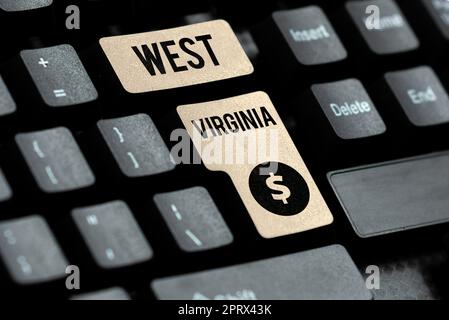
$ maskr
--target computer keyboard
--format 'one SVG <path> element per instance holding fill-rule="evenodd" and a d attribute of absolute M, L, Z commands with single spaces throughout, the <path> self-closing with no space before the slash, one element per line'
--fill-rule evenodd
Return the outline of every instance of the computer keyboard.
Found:
<path fill-rule="evenodd" d="M 3 39 L 0 54 L 0 284 L 8 298 L 95 300 L 150 299 L 186 300 L 407 299 L 445 299 L 448 295 L 447 257 L 449 209 L 449 65 L 449 0 L 272 0 L 255 3 L 229 0 L 204 0 L 192 2 L 129 0 L 0 0 L 0 33 Z M 370 285 L 371 270 L 379 270 L 378 287 Z M 78 276 L 80 288 L 70 284 L 69 276 Z"/>

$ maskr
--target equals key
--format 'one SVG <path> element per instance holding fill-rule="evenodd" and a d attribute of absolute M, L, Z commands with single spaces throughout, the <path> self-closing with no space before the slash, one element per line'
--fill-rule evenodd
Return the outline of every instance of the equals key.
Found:
<path fill-rule="evenodd" d="M 64 89 L 56 89 L 58 90 L 53 90 L 53 92 L 56 98 L 66 97 L 67 95 Z"/>
<path fill-rule="evenodd" d="M 36 49 L 24 50 L 19 54 L 39 93 L 46 106 L 51 107 L 64 107 L 82 104 L 96 100 L 98 96 L 97 92 L 78 55 L 72 46 L 68 45 L 58 45 L 58 46 Z"/>

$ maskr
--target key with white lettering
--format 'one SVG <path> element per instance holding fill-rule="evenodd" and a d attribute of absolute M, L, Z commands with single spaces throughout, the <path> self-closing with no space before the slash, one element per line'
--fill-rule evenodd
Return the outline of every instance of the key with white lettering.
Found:
<path fill-rule="evenodd" d="M 258 231 L 264 238 L 272 238 L 297 233 L 331 224 L 333 218 L 323 198 L 269 97 L 265 92 L 256 92 L 226 99 L 196 104 L 179 106 L 177 110 L 205 166 L 211 171 L 224 171 L 230 176 Z"/>
<path fill-rule="evenodd" d="M 0 77 L 0 117 L 3 116 L 13 113 L 16 111 L 16 105 L 12 97 L 1 76 Z"/>
<path fill-rule="evenodd" d="M 207 22 L 170 29 L 136 34 L 108 37 L 100 39 L 100 44 L 118 78 L 126 91 L 130 93 L 141 93 L 189 86 L 248 75 L 253 72 L 253 67 L 228 23 L 222 20 L 216 20 Z"/>
<path fill-rule="evenodd" d="M 423 66 L 411 69 L 387 73 L 385 76 L 386 81 L 410 122 L 417 126 L 431 126 L 449 122 L 449 98 L 447 93 L 439 79 L 435 73 L 430 67 Z"/>
<path fill-rule="evenodd" d="M 116 201 L 88 207 L 73 209 L 72 216 L 76 224 L 88 246 L 98 265 L 104 268 L 116 268 L 139 263 L 149 260 L 153 256 L 153 252 L 131 212 L 128 206 L 123 201 Z"/>
<path fill-rule="evenodd" d="M 163 300 L 300 300 L 367 300 L 372 299 L 372 295 L 366 287 L 363 278 L 345 248 L 339 245 L 334 245 L 289 255 L 212 270 L 154 280 L 151 286 L 158 299 Z"/>
<path fill-rule="evenodd" d="M 350 1 L 346 3 L 346 8 L 358 31 L 364 39 L 370 50 L 376 54 L 381 55 L 393 54 L 411 51 L 417 49 L 420 45 L 419 41 L 402 12 L 394 0 L 371 0 L 367 1 Z"/>
<path fill-rule="evenodd" d="M 129 177 L 139 177 L 157 174 L 173 170 L 175 165 L 167 147 L 150 117 L 145 114 L 139 114 L 131 116 L 120 118 L 104 120 L 100 120 L 97 125 L 104 139 L 123 173 Z"/>
<path fill-rule="evenodd" d="M 11 198 L 12 194 L 12 191 L 1 169 L 0 170 L 0 202 L 5 201 Z"/>
<path fill-rule="evenodd" d="M 368 95 L 360 81 L 353 79 L 349 79 L 341 81 L 329 83 L 313 85 L 312 90 L 313 96 L 338 137 L 345 140 L 365 138 L 382 134 L 386 131 L 386 127 L 374 104 Z"/>
<path fill-rule="evenodd" d="M 69 265 L 65 257 L 52 233 L 44 219 L 39 216 L 31 216 L 29 217 L 6 221 L 0 223 L 0 255 L 5 263 L 8 270 L 16 282 L 22 284 L 31 284 L 45 282 L 64 277 L 66 268 Z"/>
<path fill-rule="evenodd" d="M 52 129 L 27 133 L 18 134 L 15 139 L 20 150 L 40 189 L 48 193 L 52 193 L 76 190 L 90 186 L 95 182 L 95 178 L 89 166 L 79 148 L 70 131 L 62 127 Z"/>
<path fill-rule="evenodd" d="M 290 10 L 277 11 L 273 13 L 271 18 L 259 35 L 258 39 L 261 45 L 274 54 L 272 63 L 290 63 L 290 68 L 300 65 L 305 66 L 310 66 L 326 64 L 340 61 L 346 59 L 347 52 L 324 12 L 318 6 L 310 6 L 302 8 Z M 267 33 L 273 36 L 267 37 Z"/>
<path fill-rule="evenodd" d="M 182 249 L 188 252 L 193 252 L 216 248 L 230 244 L 234 239 L 214 202 L 207 190 L 201 187 L 196 187 L 188 189 L 155 195 L 154 200 L 159 210 L 163 216 L 177 242 Z"/>
<path fill-rule="evenodd" d="M 45 104 L 50 107 L 61 107 L 81 104 L 97 100 L 98 94 L 91 80 L 77 54 L 73 47 L 69 45 L 59 45 L 52 47 L 28 50 L 23 50 L 20 55 L 38 90 Z"/>

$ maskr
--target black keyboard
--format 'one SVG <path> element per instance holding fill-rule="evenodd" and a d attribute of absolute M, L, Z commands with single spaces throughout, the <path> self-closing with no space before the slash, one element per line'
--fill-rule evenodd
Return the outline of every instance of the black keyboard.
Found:
<path fill-rule="evenodd" d="M 9 298 L 104 300 L 127 299 L 174 300 L 445 299 L 448 295 L 448 279 L 449 165 L 449 0 L 377 0 L 361 1 L 287 0 L 254 2 L 211 0 L 188 2 L 125 0 L 0 0 L 0 31 L 2 42 L 0 53 L 0 285 Z"/>

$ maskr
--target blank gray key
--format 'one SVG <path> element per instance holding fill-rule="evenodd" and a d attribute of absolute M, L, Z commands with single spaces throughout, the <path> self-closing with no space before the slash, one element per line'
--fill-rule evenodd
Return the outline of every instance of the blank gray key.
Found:
<path fill-rule="evenodd" d="M 188 25 L 200 23 L 214 20 L 214 16 L 209 12 L 200 12 L 202 13 L 191 14 L 184 16 L 183 20 L 186 25 Z"/>
<path fill-rule="evenodd" d="M 60 127 L 54 129 L 20 134 L 16 135 L 16 141 L 35 179 L 42 190 L 49 193 L 67 191 L 88 187 L 94 183 L 95 178 L 71 133 L 67 128 Z"/>
<path fill-rule="evenodd" d="M 38 49 L 24 50 L 20 53 L 21 57 L 41 95 L 46 104 L 51 107 L 60 107 L 86 103 L 97 99 L 98 95 L 96 90 L 92 82 L 73 47 L 69 45 L 59 45 L 57 46 Z"/>
<path fill-rule="evenodd" d="M 449 122 L 449 99 L 446 91 L 438 78 L 434 72 L 430 67 L 420 67 L 401 71 L 386 73 L 385 78 L 408 118 L 415 126 L 430 126 Z"/>
<path fill-rule="evenodd" d="M 152 258 L 153 252 L 142 233 L 131 212 L 127 205 L 121 201 L 108 202 L 110 203 L 75 209 L 71 214 L 76 224 L 88 246 L 98 265 L 104 268 L 112 268 L 121 267 L 142 262 Z"/>
<path fill-rule="evenodd" d="M 154 200 L 158 208 L 168 225 L 178 244 L 182 249 L 188 252 L 198 251 L 220 247 L 229 244 L 233 241 L 233 237 L 214 202 L 207 190 L 201 187 L 195 187 L 195 188 L 155 195 Z"/>
<path fill-rule="evenodd" d="M 236 34 L 236 35 L 246 54 L 251 60 L 255 60 L 259 55 L 259 49 L 250 31 L 246 30 L 244 30 L 237 33 Z"/>
<path fill-rule="evenodd" d="M 0 202 L 10 199 L 12 195 L 12 192 L 10 187 L 6 179 L 3 174 L 2 170 L 0 168 Z"/>
<path fill-rule="evenodd" d="M 393 0 L 372 0 L 370 1 L 351 1 L 346 4 L 346 7 L 355 24 L 370 48 L 375 53 L 381 55 L 399 53 L 413 50 L 419 48 L 419 41 L 408 23 L 401 10 Z M 372 23 L 372 17 L 366 13 L 369 6 L 375 6 L 379 11 L 380 17 L 377 25 Z"/>
<path fill-rule="evenodd" d="M 13 99 L 10 94 L 10 93 L 3 80 L 1 76 L 0 77 L 0 116 L 4 116 L 5 115 L 10 114 L 16 111 L 16 105 Z"/>
<path fill-rule="evenodd" d="M 449 1 L 445 0 L 420 0 L 424 5 L 431 15 L 432 18 L 435 22 L 439 28 L 446 39 L 449 40 Z"/>
<path fill-rule="evenodd" d="M 101 133 L 119 166 L 122 172 L 129 177 L 138 177 L 152 175 L 173 170 L 175 166 L 167 147 L 150 117 L 144 113 L 127 117 L 98 121 L 98 127 Z"/>
<path fill-rule="evenodd" d="M 49 6 L 52 4 L 53 0 L 0 0 L 0 9 L 9 12 L 21 11 L 32 10 L 44 7 Z"/>
<path fill-rule="evenodd" d="M 96 301 L 103 300 L 130 300 L 130 296 L 129 295 L 124 289 L 118 287 L 115 287 L 111 288 L 88 293 L 77 295 L 72 297 L 71 300 L 92 300 Z"/>
<path fill-rule="evenodd" d="M 66 259 L 44 219 L 39 216 L 28 217 L 4 222 L 0 223 L 0 253 L 11 275 L 15 281 L 21 284 L 31 284 L 49 281 L 65 276 L 65 271 L 68 264 Z"/>
<path fill-rule="evenodd" d="M 357 234 L 364 238 L 426 226 L 442 223 L 449 221 L 449 199 L 448 195 L 449 185 L 449 153 L 425 155 L 424 156 L 377 164 L 333 172 L 328 175 L 331 184 L 344 210 Z"/>
<path fill-rule="evenodd" d="M 371 293 L 367 290 L 363 279 L 344 247 L 336 245 L 321 248 L 280 257 L 213 270 L 155 280 L 152 284 L 152 288 L 159 299 L 166 300 L 185 300 L 189 299 L 198 300 L 273 300 L 344 299 L 371 299 Z"/>

